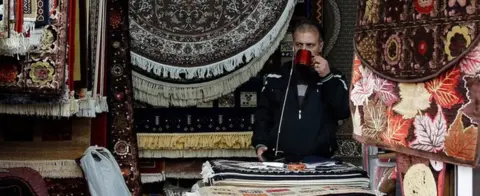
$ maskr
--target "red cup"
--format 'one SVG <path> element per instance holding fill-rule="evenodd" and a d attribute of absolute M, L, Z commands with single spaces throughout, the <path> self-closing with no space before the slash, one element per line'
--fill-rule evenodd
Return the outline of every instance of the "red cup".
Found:
<path fill-rule="evenodd" d="M 295 60 L 295 64 L 298 65 L 311 66 L 312 64 L 312 54 L 310 50 L 300 49 L 297 52 Z"/>

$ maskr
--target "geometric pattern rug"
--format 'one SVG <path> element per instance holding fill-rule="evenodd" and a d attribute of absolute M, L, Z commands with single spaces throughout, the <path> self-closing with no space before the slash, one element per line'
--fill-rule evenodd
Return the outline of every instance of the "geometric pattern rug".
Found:
<path fill-rule="evenodd" d="M 133 126 L 133 108 L 132 104 L 133 98 L 132 77 L 130 63 L 130 48 L 128 34 L 128 15 L 129 1 L 107 0 L 106 5 L 106 34 L 107 36 L 105 45 L 106 57 L 107 73 L 108 105 L 109 110 L 108 117 L 108 147 L 115 159 L 118 163 L 124 177 L 127 186 L 134 196 L 139 196 L 141 193 L 141 182 L 140 173 L 138 167 L 138 153 L 136 137 Z"/>

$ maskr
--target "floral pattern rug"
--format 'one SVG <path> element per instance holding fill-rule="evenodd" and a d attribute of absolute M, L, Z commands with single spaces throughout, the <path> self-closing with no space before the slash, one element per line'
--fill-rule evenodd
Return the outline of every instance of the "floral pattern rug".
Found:
<path fill-rule="evenodd" d="M 480 7 L 478 2 L 474 0 L 450 0 L 446 1 L 424 0 L 387 0 L 383 1 L 371 0 L 360 0 L 357 5 L 358 9 L 355 38 L 355 45 L 358 55 L 364 66 L 368 67 L 371 71 L 383 78 L 398 82 L 420 82 L 438 77 L 446 71 L 456 65 L 461 58 L 468 54 L 469 50 L 476 46 L 480 32 Z"/>
<path fill-rule="evenodd" d="M 66 81 L 67 35 L 67 29 L 68 1 L 62 0 L 61 5 L 56 19 L 52 19 L 50 24 L 42 28 L 42 35 L 39 46 L 33 48 L 27 56 L 3 57 L 0 66 L 0 103 L 28 103 L 51 102 L 53 98 L 56 102 L 65 95 Z"/>
<path fill-rule="evenodd" d="M 194 105 L 202 101 L 210 101 L 232 91 L 257 73 L 278 46 L 286 31 L 297 0 L 248 0 L 244 1 L 230 0 L 131 0 L 129 4 L 129 25 L 131 44 L 131 61 L 133 65 L 134 75 L 135 99 L 157 106 L 175 105 L 180 106 Z"/>

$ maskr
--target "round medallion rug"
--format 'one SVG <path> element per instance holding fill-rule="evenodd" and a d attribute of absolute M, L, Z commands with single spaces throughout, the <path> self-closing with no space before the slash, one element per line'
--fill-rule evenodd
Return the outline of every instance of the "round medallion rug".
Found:
<path fill-rule="evenodd" d="M 230 92 L 257 74 L 272 53 L 276 50 L 288 27 L 297 0 L 202 0 L 131 0 L 129 9 L 131 48 L 131 59 L 133 66 L 133 76 L 135 92 L 135 99 L 157 106 L 175 105 L 180 106 L 194 105 L 198 103 L 212 100 Z"/>

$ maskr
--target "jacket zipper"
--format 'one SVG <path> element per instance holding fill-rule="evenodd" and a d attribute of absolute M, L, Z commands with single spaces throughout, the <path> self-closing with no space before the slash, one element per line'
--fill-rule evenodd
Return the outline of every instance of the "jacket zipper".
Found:
<path fill-rule="evenodd" d="M 301 112 L 302 114 L 302 110 L 300 108 L 298 115 L 298 119 L 301 119 L 302 117 Z"/>

